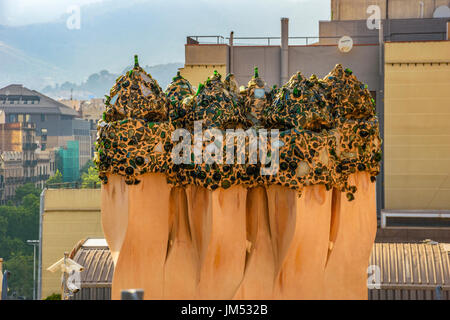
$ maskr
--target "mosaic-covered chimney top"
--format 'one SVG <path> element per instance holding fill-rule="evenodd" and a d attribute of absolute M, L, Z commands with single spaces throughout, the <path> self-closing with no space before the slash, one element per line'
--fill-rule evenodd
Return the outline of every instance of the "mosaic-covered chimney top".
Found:
<path fill-rule="evenodd" d="M 381 152 L 381 142 L 374 101 L 366 86 L 358 80 L 351 70 L 338 65 L 322 80 L 313 74 L 309 79 L 299 72 L 295 74 L 280 88 L 268 89 L 257 67 L 246 87 L 238 88 L 234 75 L 230 74 L 224 78 L 216 71 L 195 90 L 189 82 L 178 73 L 164 92 L 156 80 L 141 68 L 136 55 L 134 68 L 117 79 L 107 99 L 105 114 L 98 127 L 97 156 L 100 177 L 106 184 L 108 174 L 117 174 L 125 177 L 128 184 L 139 184 L 139 177 L 144 173 L 160 172 L 166 174 L 168 183 L 175 186 L 199 185 L 209 189 L 228 188 L 234 185 L 242 185 L 249 188 L 261 185 L 282 185 L 296 190 L 300 193 L 305 186 L 319 184 L 345 191 L 349 200 L 355 199 L 356 187 L 348 183 L 349 174 L 364 170 L 369 173 L 373 183 L 380 170 Z M 195 143 L 194 128 L 196 123 L 201 123 L 202 129 L 218 129 L 225 137 L 227 129 L 239 129 L 257 133 L 257 142 L 246 139 L 245 162 L 200 163 L 193 150 L 188 154 L 184 154 L 183 164 L 174 160 L 174 149 L 177 143 L 171 137 L 180 133 L 179 129 L 187 130 L 191 142 Z M 218 139 L 199 143 L 200 151 L 207 152 L 212 146 L 226 155 L 228 138 L 222 141 Z M 259 152 L 256 162 L 250 160 L 250 146 L 267 142 L 267 153 Z M 278 137 L 262 141 L 261 128 L 271 132 L 278 129 Z M 274 169 L 273 174 L 262 174 L 262 169 L 269 167 Z M 238 143 L 235 139 L 230 145 L 236 148 Z M 272 153 L 276 149 L 277 157 Z"/>

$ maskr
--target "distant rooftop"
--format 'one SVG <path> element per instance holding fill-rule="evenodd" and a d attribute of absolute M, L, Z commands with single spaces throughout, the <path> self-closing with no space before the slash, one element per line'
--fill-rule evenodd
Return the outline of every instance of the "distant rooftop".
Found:
<path fill-rule="evenodd" d="M 0 89 L 0 110 L 10 113 L 47 114 L 58 114 L 76 117 L 79 114 L 74 110 L 57 101 L 50 98 L 34 90 L 29 89 L 20 84 L 12 84 Z"/>

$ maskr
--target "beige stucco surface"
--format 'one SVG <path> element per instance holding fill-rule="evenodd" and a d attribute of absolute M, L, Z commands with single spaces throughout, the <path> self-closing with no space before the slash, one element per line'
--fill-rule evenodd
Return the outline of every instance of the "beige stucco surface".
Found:
<path fill-rule="evenodd" d="M 42 292 L 41 297 L 45 298 L 53 293 L 61 293 L 61 274 L 47 271 L 48 267 L 63 257 L 65 251 L 70 252 L 77 243 L 81 240 L 89 237 L 96 238 L 103 238 L 100 207 L 101 201 L 100 189 L 56 189 L 45 191 L 45 202 L 43 218 L 42 249 Z"/>
<path fill-rule="evenodd" d="M 203 44 L 199 45 L 185 45 L 185 65 L 217 65 L 226 64 L 228 59 L 228 46 L 224 44 Z"/>
<path fill-rule="evenodd" d="M 391 19 L 424 18 L 432 18 L 434 12 L 437 7 L 445 5 L 450 6 L 450 0 L 389 0 L 389 16 Z M 332 0 L 331 3 L 332 13 L 333 11 L 332 20 L 358 20 L 365 19 L 370 16 L 373 12 L 367 14 L 367 10 L 371 5 L 375 5 L 379 6 L 382 20 L 386 17 L 386 0 Z"/>
<path fill-rule="evenodd" d="M 128 187 L 128 225 L 116 265 L 112 286 L 112 299 L 120 299 L 121 290 L 132 288 L 144 288 L 144 299 L 367 299 L 367 268 L 376 232 L 375 186 L 365 171 L 350 176 L 350 183 L 358 188 L 354 201 L 350 202 L 346 199 L 346 194 L 336 190 L 328 190 L 320 185 L 306 187 L 301 198 L 294 190 L 275 185 L 247 190 L 242 186 L 211 191 L 201 187 L 171 188 L 162 173 L 143 174 L 140 184 Z M 119 195 L 110 189 L 104 191 L 112 201 Z M 120 188 L 120 178 L 108 182 Z M 109 204 L 102 202 L 102 210 L 108 211 Z M 108 224 L 113 224 L 114 217 L 108 217 Z"/>
<path fill-rule="evenodd" d="M 213 74 L 214 70 L 216 70 L 221 74 L 225 76 L 228 62 L 228 46 L 224 44 L 203 44 L 199 45 L 185 45 L 185 67 L 179 69 L 182 76 L 190 82 L 192 86 L 197 87 L 199 83 L 203 83 L 209 77 Z"/>
<path fill-rule="evenodd" d="M 428 42 L 386 43 L 385 86 L 385 185 L 386 209 L 423 209 L 427 210 L 450 209 L 450 41 L 445 41 Z"/>
<path fill-rule="evenodd" d="M 210 77 L 216 69 L 221 75 L 226 75 L 226 64 L 211 65 L 204 65 L 185 65 L 185 67 L 179 69 L 182 76 L 190 82 L 193 87 L 198 88 L 199 83 L 202 83 L 206 81 L 208 77 Z"/>

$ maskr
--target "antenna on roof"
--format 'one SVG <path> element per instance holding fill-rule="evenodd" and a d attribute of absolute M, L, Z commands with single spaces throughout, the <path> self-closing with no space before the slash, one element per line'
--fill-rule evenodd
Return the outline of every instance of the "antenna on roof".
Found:
<path fill-rule="evenodd" d="M 71 94 L 70 99 L 72 102 L 73 98 L 73 88 L 71 88 Z"/>

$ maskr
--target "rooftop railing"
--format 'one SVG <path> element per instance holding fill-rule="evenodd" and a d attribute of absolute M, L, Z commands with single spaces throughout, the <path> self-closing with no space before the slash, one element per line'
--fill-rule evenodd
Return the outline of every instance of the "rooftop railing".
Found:
<path fill-rule="evenodd" d="M 446 32 L 438 31 L 429 31 L 427 32 L 393 32 L 388 35 L 384 34 L 384 41 L 410 41 L 412 38 L 415 41 L 427 41 L 446 40 L 447 38 Z M 258 37 L 241 37 L 233 36 L 232 41 L 234 46 L 280 46 L 281 42 L 281 37 L 279 36 L 274 37 L 270 36 Z M 289 37 L 289 45 L 306 45 L 329 44 L 336 45 L 338 41 L 343 35 L 338 36 L 293 36 Z M 212 36 L 187 36 L 187 44 L 230 44 L 230 37 L 225 37 L 217 35 Z M 379 40 L 379 34 L 372 34 L 370 35 L 348 35 L 353 39 L 355 44 L 378 44 Z"/>
<path fill-rule="evenodd" d="M 88 186 L 82 186 L 82 182 L 67 182 L 63 183 L 54 183 L 46 184 L 46 188 L 51 189 L 80 189 L 84 188 L 89 189 L 97 189 L 101 188 L 101 182 L 95 182 L 91 184 Z"/>
<path fill-rule="evenodd" d="M 313 45 L 322 42 L 328 44 L 337 44 L 339 39 L 343 36 L 329 36 L 325 37 L 303 36 L 293 36 L 288 38 L 289 40 L 289 45 Z M 269 46 L 274 45 L 279 46 L 281 43 L 281 37 L 233 37 L 233 45 L 265 45 Z M 367 42 L 365 40 L 370 40 L 371 43 L 378 43 L 378 36 L 374 35 L 369 36 L 349 36 L 353 39 L 360 40 L 357 42 Z M 228 36 L 227 40 L 231 39 Z"/>
<path fill-rule="evenodd" d="M 223 36 L 217 35 L 213 35 L 209 36 L 187 36 L 187 44 L 223 44 L 225 43 L 225 39 Z"/>
<path fill-rule="evenodd" d="M 259 45 L 262 46 L 279 46 L 281 43 L 281 37 L 265 36 L 267 37 L 233 37 L 233 46 Z M 339 39 L 343 36 L 328 36 L 324 37 L 316 36 L 293 36 L 288 38 L 290 45 L 313 45 L 319 43 L 319 42 L 327 44 L 337 44 Z M 216 36 L 187 36 L 187 44 L 229 44 L 230 40 L 230 37 Z M 378 35 L 355 35 L 350 37 L 358 43 L 378 43 Z"/>

